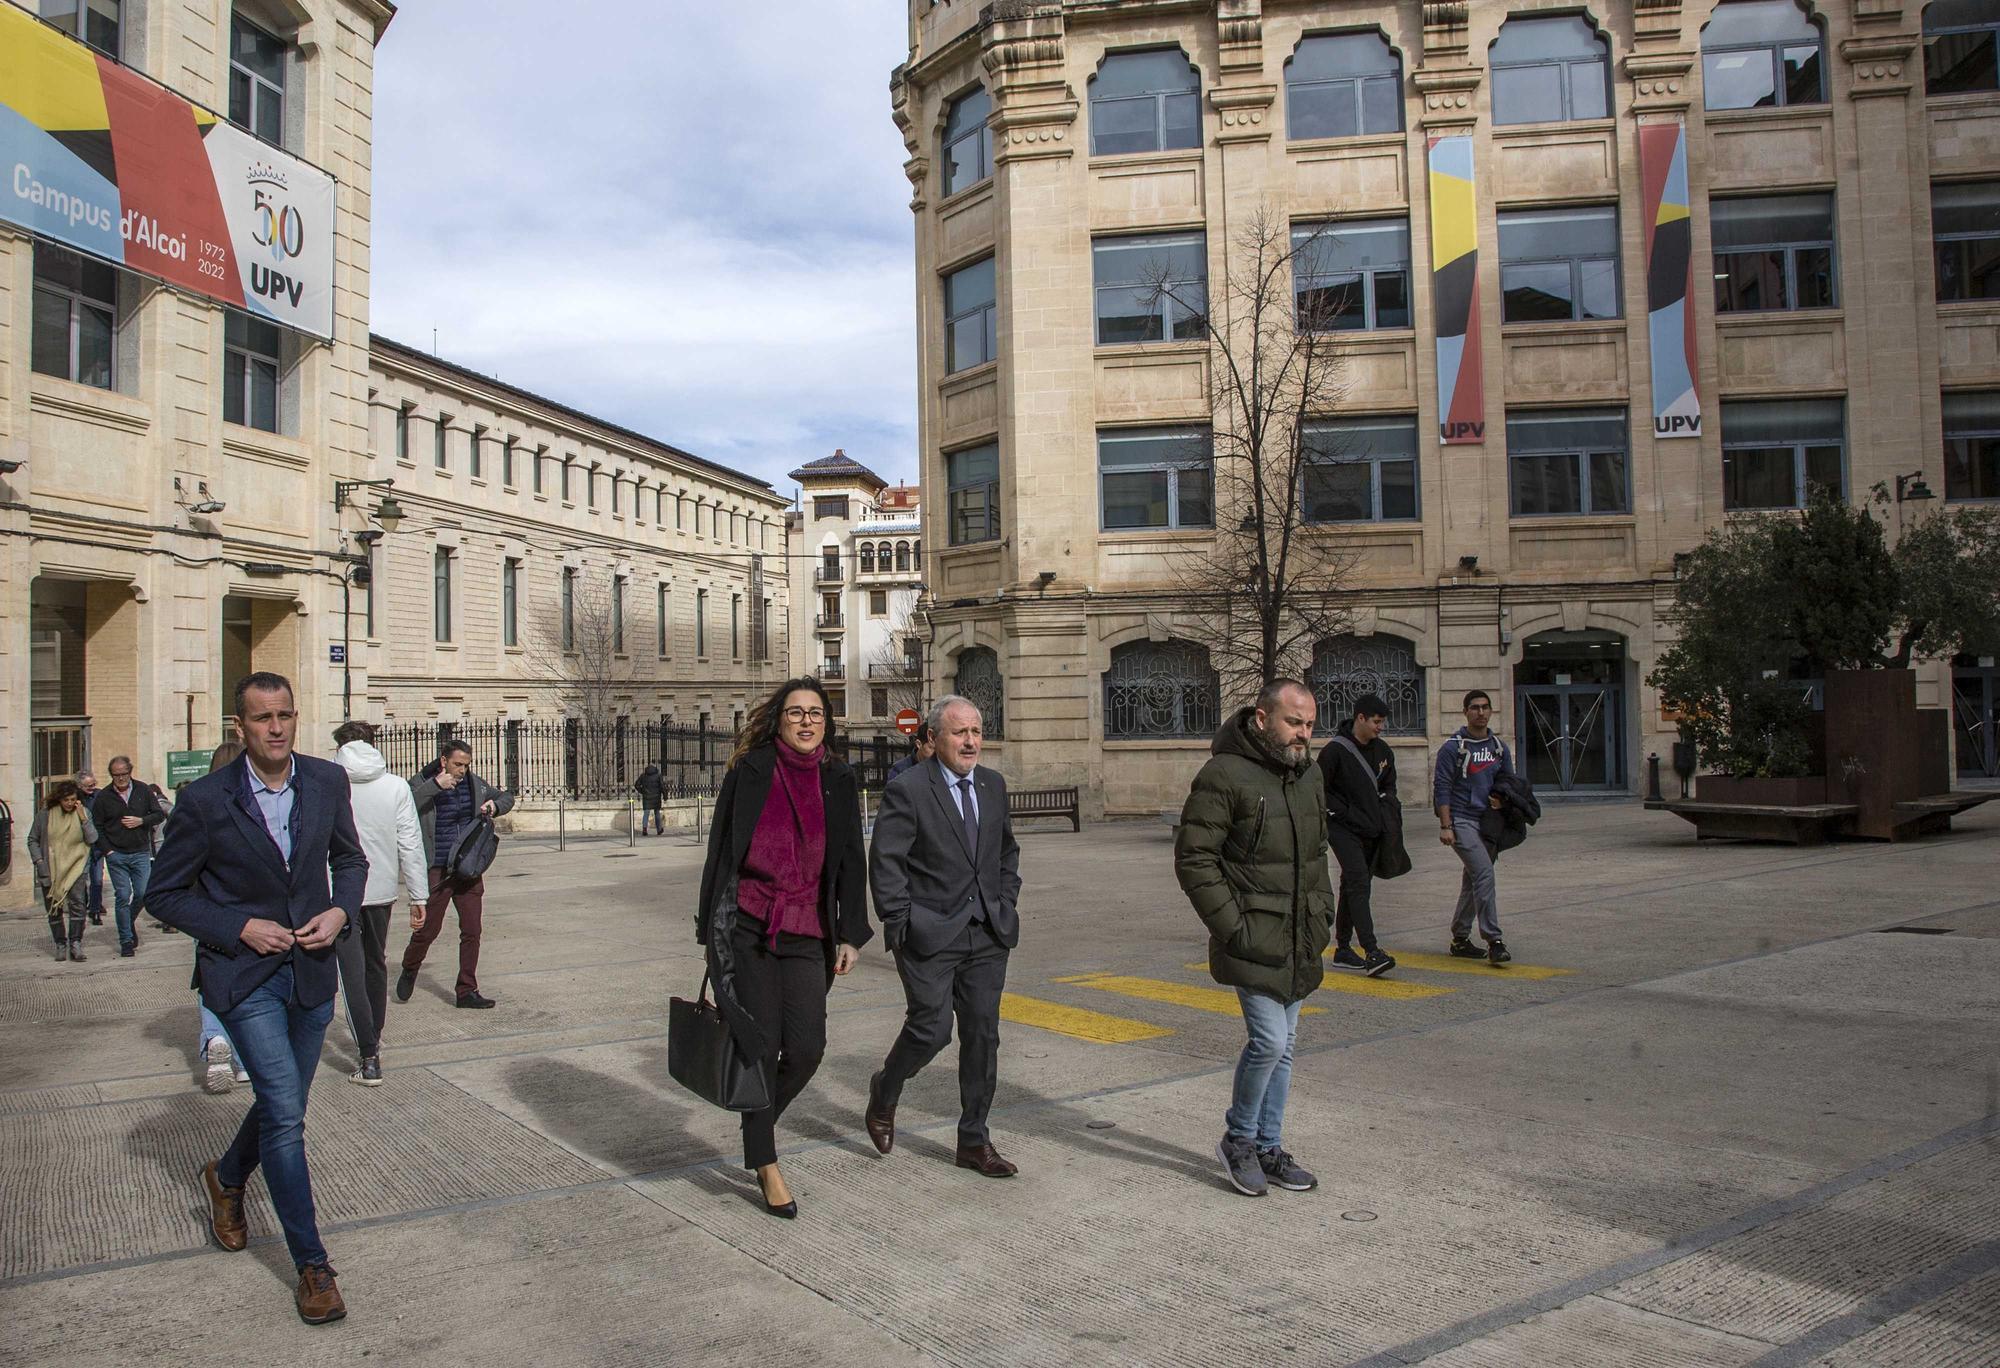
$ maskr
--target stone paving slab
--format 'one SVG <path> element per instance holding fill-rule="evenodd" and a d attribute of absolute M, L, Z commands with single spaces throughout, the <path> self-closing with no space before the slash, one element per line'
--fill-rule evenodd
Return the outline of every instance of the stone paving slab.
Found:
<path fill-rule="evenodd" d="M 1973 1280 L 1917 1309 L 1896 1317 L 1817 1361 L 1831 1368 L 1991 1368 L 2000 1362 L 2000 1270 Z"/>
<path fill-rule="evenodd" d="M 1540 1368 L 1682 1368 L 1741 1368 L 1770 1351 L 1770 1344 L 1688 1324 L 1595 1297 L 1588 1298 L 1420 1361 L 1427 1368 L 1515 1368 L 1530 1364 Z"/>

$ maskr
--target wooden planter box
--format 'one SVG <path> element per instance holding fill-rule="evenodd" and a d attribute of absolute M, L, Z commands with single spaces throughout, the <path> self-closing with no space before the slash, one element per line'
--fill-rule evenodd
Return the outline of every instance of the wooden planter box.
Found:
<path fill-rule="evenodd" d="M 1827 803 L 1827 780 L 1822 776 L 1787 778 L 1739 778 L 1710 774 L 1697 777 L 1695 797 L 1702 802 L 1748 804 L 1794 807 Z"/>

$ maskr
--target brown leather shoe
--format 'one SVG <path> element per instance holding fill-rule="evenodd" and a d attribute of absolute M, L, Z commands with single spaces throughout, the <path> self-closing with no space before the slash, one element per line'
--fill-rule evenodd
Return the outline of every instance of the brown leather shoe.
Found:
<path fill-rule="evenodd" d="M 886 1156 L 893 1149 L 895 1130 L 895 1105 L 884 1106 L 879 1103 L 880 1088 L 885 1072 L 878 1070 L 870 1079 L 867 1105 L 864 1115 L 864 1123 L 868 1134 L 878 1151 Z"/>
<path fill-rule="evenodd" d="M 210 1207 L 210 1232 L 216 1244 L 226 1251 L 237 1252 L 247 1248 L 247 1225 L 243 1211 L 243 1188 L 225 1188 L 218 1180 L 216 1162 L 212 1161 L 201 1170 L 200 1178 Z"/>
<path fill-rule="evenodd" d="M 990 1143 L 976 1146 L 959 1146 L 956 1151 L 956 1163 L 959 1167 L 972 1169 L 987 1177 L 994 1178 L 1014 1177 L 1019 1171 L 1016 1165 L 1004 1159 Z"/>
<path fill-rule="evenodd" d="M 299 1316 L 306 1324 L 320 1324 L 343 1318 L 346 1313 L 346 1307 L 337 1287 L 335 1271 L 328 1265 L 306 1265 L 300 1272 L 300 1279 L 294 1296 Z"/>

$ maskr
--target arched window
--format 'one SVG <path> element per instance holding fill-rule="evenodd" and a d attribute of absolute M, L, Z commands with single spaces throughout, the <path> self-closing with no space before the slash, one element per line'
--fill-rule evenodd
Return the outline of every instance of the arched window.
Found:
<path fill-rule="evenodd" d="M 1113 648 L 1109 667 L 1104 676 L 1104 735 L 1106 739 L 1209 738 L 1219 727 L 1219 680 L 1205 648 L 1194 643 L 1172 640 L 1164 642 L 1140 641 Z"/>
<path fill-rule="evenodd" d="M 1586 20 L 1575 16 L 1512 17 L 1504 23 L 1490 50 L 1493 122 L 1500 125 L 1607 118 L 1610 105 L 1609 48 Z"/>
<path fill-rule="evenodd" d="M 1365 694 L 1375 694 L 1389 705 L 1389 719 L 1386 730 L 1390 735 L 1423 736 L 1427 734 L 1427 710 L 1424 669 L 1416 662 L 1414 646 L 1402 638 L 1379 634 L 1364 638 L 1346 635 L 1319 643 L 1306 679 L 1318 705 L 1318 732 L 1331 735 L 1342 721 L 1352 719 L 1354 700 Z"/>
<path fill-rule="evenodd" d="M 2000 89 L 2000 67 L 1996 67 L 1996 46 L 2000 41 L 2000 0 L 1934 0 L 1924 11 L 1926 91 L 1932 95 Z"/>
<path fill-rule="evenodd" d="M 907 572 L 910 567 L 909 546 L 908 542 L 897 542 L 895 550 L 895 567 L 898 572 Z"/>
<path fill-rule="evenodd" d="M 873 573 L 875 566 L 874 548 L 872 544 L 864 542 L 858 546 L 859 569 L 862 574 Z"/>
<path fill-rule="evenodd" d="M 1711 111 L 1826 102 L 1821 32 L 1794 0 L 1728 0 L 1718 5 L 1702 33 L 1704 107 Z"/>
<path fill-rule="evenodd" d="M 1302 39 L 1286 64 L 1286 100 L 1287 138 L 1295 140 L 1392 133 L 1403 130 L 1400 61 L 1379 31 L 1309 35 Z"/>
<path fill-rule="evenodd" d="M 1151 152 L 1200 147 L 1201 121 L 1198 74 L 1178 47 L 1108 54 L 1089 84 L 1091 155 L 1108 155 Z"/>
<path fill-rule="evenodd" d="M 1004 740 L 1004 683 L 995 651 L 986 647 L 971 647 L 959 653 L 952 691 L 974 703 L 981 711 L 983 737 L 988 740 Z"/>

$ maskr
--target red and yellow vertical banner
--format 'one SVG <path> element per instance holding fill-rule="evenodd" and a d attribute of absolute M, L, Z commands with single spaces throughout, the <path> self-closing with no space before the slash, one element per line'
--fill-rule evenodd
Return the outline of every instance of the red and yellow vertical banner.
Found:
<path fill-rule="evenodd" d="M 1478 256 L 1472 137 L 1469 133 L 1428 138 L 1428 164 L 1432 275 L 1435 328 L 1440 439 L 1445 444 L 1481 444 L 1484 439 L 1484 399 L 1477 275 Z"/>

